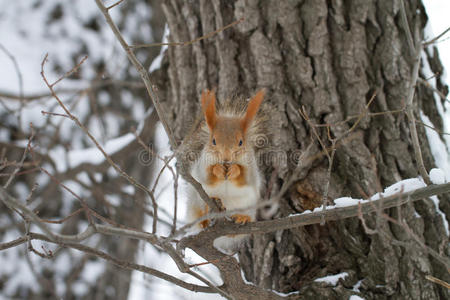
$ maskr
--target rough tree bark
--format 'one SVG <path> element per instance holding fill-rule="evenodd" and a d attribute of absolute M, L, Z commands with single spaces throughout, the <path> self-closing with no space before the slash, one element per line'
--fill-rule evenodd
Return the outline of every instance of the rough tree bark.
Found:
<path fill-rule="evenodd" d="M 298 112 L 303 105 L 314 123 L 337 123 L 362 112 L 372 94 L 377 93 L 369 112 L 400 110 L 404 107 L 413 65 L 401 20 L 399 1 L 350 0 L 346 1 L 305 0 L 291 1 L 237 1 L 203 0 L 199 1 L 164 1 L 163 8 L 170 30 L 170 41 L 188 41 L 242 18 L 242 23 L 213 37 L 185 47 L 169 47 L 167 65 L 169 77 L 161 93 L 175 133 L 179 141 L 185 136 L 194 111 L 199 112 L 199 94 L 205 88 L 216 88 L 219 99 L 241 95 L 247 97 L 260 88 L 267 87 L 273 126 L 279 130 L 270 146 L 289 154 L 297 149 L 304 150 L 311 142 L 311 130 Z M 378 219 L 378 234 L 367 235 L 357 217 L 340 221 L 254 236 L 240 253 L 240 262 L 247 279 L 259 286 L 285 292 L 299 291 L 303 297 L 321 299 L 348 299 L 354 285 L 361 280 L 360 293 L 366 299 L 449 299 L 449 291 L 425 279 L 427 273 L 450 282 L 450 277 L 446 269 L 413 242 L 410 236 L 399 226 Z M 329 198 L 344 196 L 363 197 L 402 179 L 418 176 L 406 115 L 402 112 L 373 117 L 364 117 L 349 139 L 338 147 L 332 171 Z M 327 177 L 328 162 L 322 155 L 308 167 L 307 175 L 300 178 L 282 200 L 274 218 L 291 214 L 319 205 Z M 401 207 L 401 214 L 411 228 L 427 245 L 445 256 L 449 253 L 448 240 L 442 220 L 429 198 Z M 420 109 L 430 118 L 436 128 L 442 129 L 442 122 L 431 91 L 420 85 L 416 90 L 415 113 L 418 120 Z M 273 191 L 277 190 L 296 166 L 288 160 L 283 164 L 261 165 L 267 180 L 276 171 Z M 419 22 L 422 30 L 427 18 L 420 1 L 405 1 L 409 24 Z M 436 49 L 430 46 L 424 54 L 437 76 L 438 86 L 445 94 L 448 88 L 439 81 L 442 69 Z M 348 276 L 334 287 L 312 282 L 314 278 L 347 271 Z M 418 129 L 426 168 L 430 170 L 435 164 L 423 129 L 420 125 Z M 332 135 L 339 136 L 353 125 L 354 121 L 330 127 Z M 449 217 L 448 196 L 441 196 L 440 209 Z M 366 219 L 371 228 L 375 226 L 377 218 L 372 215 Z M 399 207 L 388 211 L 391 216 L 398 217 Z M 327 140 L 326 130 L 319 129 L 322 139 Z M 317 152 L 321 149 L 315 140 Z"/>

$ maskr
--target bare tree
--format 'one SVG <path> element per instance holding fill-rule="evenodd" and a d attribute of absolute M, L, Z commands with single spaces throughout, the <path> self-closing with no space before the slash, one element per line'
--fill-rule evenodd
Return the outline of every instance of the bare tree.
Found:
<path fill-rule="evenodd" d="M 442 121 L 431 91 L 422 85 L 415 87 L 414 66 L 418 64 L 416 51 L 411 51 L 401 8 L 402 1 L 232 1 L 200 1 L 196 2 L 166 1 L 163 6 L 170 30 L 170 41 L 188 41 L 241 18 L 245 21 L 213 38 L 185 47 L 170 47 L 168 53 L 169 88 L 163 97 L 176 137 L 181 140 L 185 135 L 193 111 L 199 111 L 198 96 L 203 88 L 216 88 L 221 99 L 238 95 L 247 97 L 258 88 L 265 87 L 269 90 L 272 125 L 279 129 L 272 146 L 289 153 L 298 149 L 305 151 L 311 142 L 312 129 L 299 112 L 303 106 L 313 124 L 335 124 L 329 128 L 331 137 L 340 137 L 357 122 L 349 117 L 361 115 L 372 95 L 377 94 L 369 109 L 370 113 L 393 112 L 379 115 L 365 115 L 351 134 L 351 139 L 337 146 L 331 176 L 328 195 L 331 199 L 344 195 L 361 198 L 404 178 L 417 177 L 419 165 L 414 151 L 411 130 L 405 108 L 412 101 L 411 112 L 418 119 L 421 112 L 430 117 L 436 129 L 442 130 Z M 326 222 L 325 226 L 315 225 L 256 235 L 240 253 L 240 263 L 247 279 L 259 286 L 287 293 L 297 291 L 308 298 L 340 299 L 353 293 L 352 288 L 359 282 L 359 292 L 367 299 L 386 298 L 435 299 L 448 297 L 448 290 L 427 280 L 425 275 L 430 274 L 449 282 L 448 270 L 435 259 L 425 253 L 400 226 L 374 216 L 366 218 L 368 223 L 375 224 L 383 234 L 367 235 L 358 218 Z M 279 203 L 279 209 L 274 218 L 284 217 L 320 205 L 327 181 L 328 159 L 323 155 L 304 167 Z M 389 210 L 391 217 L 400 215 L 422 242 L 443 255 L 448 256 L 448 239 L 442 218 L 438 215 L 431 200 L 426 199 Z M 413 35 L 412 44 L 418 46 L 421 54 L 426 15 L 420 1 L 405 1 L 406 18 Z M 278 191 L 294 171 L 295 163 L 262 166 L 268 182 L 273 182 L 273 193 Z M 440 80 L 442 70 L 436 49 L 430 44 L 423 51 L 426 62 L 436 74 L 439 88 L 445 95 L 447 89 Z M 425 167 L 428 171 L 435 164 L 421 124 L 417 128 Z M 315 278 L 343 272 L 350 274 L 336 287 L 314 283 Z M 449 208 L 447 195 L 441 195 L 440 208 L 448 218 Z M 325 126 L 317 129 L 319 137 L 330 147 Z M 419 78 L 428 80 L 420 71 Z"/>

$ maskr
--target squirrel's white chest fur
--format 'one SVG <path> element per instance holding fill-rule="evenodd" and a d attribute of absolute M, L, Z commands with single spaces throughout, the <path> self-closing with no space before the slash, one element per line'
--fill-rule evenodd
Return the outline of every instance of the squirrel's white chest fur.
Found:
<path fill-rule="evenodd" d="M 221 199 L 222 203 L 227 210 L 231 210 L 253 206 L 255 205 L 258 199 L 258 194 L 254 187 L 249 185 L 237 186 L 230 181 L 224 180 L 223 182 L 219 183 L 212 187 L 206 184 L 202 184 L 205 191 L 210 197 L 215 197 Z"/>
<path fill-rule="evenodd" d="M 254 219 L 256 214 L 256 210 L 255 206 L 259 199 L 260 195 L 259 193 L 261 180 L 260 175 L 257 171 L 255 172 L 252 170 L 257 170 L 256 162 L 246 158 L 247 160 L 246 184 L 239 186 L 228 180 L 223 181 L 212 185 L 207 184 L 207 177 L 205 171 L 208 167 L 207 160 L 202 157 L 193 166 L 191 173 L 194 178 L 201 183 L 206 193 L 211 197 L 219 198 L 226 209 L 231 210 L 251 207 L 251 209 L 240 213 L 245 213 L 249 215 Z"/>

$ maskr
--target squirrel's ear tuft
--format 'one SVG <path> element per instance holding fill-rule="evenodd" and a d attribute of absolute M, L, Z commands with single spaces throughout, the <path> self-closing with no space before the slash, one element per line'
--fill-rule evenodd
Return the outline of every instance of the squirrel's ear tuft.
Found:
<path fill-rule="evenodd" d="M 216 124 L 216 117 L 215 100 L 216 102 L 215 92 L 207 89 L 202 92 L 201 100 L 202 102 L 202 107 L 205 117 L 206 122 L 211 131 L 212 130 L 213 130 Z"/>
<path fill-rule="evenodd" d="M 250 125 L 257 113 L 261 103 L 263 100 L 266 91 L 265 89 L 261 89 L 253 96 L 249 102 L 246 112 L 245 116 L 241 120 L 241 127 L 244 132 L 250 127 Z"/>

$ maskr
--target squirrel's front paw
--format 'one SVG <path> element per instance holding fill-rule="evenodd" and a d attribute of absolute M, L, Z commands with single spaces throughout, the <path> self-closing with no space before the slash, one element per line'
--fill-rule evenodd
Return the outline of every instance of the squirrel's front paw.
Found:
<path fill-rule="evenodd" d="M 236 214 L 231 216 L 235 223 L 244 224 L 252 221 L 250 216 L 241 214 Z"/>
<path fill-rule="evenodd" d="M 196 212 L 196 217 L 198 218 L 202 217 L 208 213 L 209 211 L 209 207 L 207 205 L 203 208 L 198 208 Z M 200 227 L 204 229 L 205 228 L 209 226 L 211 220 L 207 219 L 205 220 L 204 220 L 199 223 Z"/>
<path fill-rule="evenodd" d="M 231 164 L 228 168 L 227 170 L 226 177 L 231 180 L 237 178 L 241 173 L 240 166 L 236 164 Z"/>
<path fill-rule="evenodd" d="M 207 228 L 209 225 L 210 221 L 207 219 L 208 220 L 204 220 L 200 222 L 200 227 L 203 229 Z"/>
<path fill-rule="evenodd" d="M 213 175 L 219 179 L 225 179 L 226 175 L 226 167 L 224 165 L 220 164 L 217 164 L 213 166 L 212 171 Z"/>

